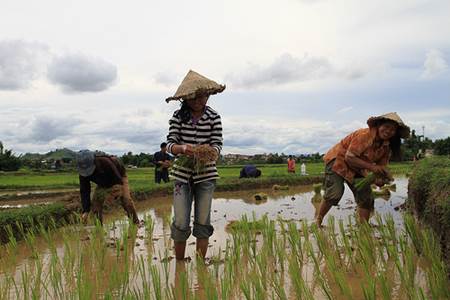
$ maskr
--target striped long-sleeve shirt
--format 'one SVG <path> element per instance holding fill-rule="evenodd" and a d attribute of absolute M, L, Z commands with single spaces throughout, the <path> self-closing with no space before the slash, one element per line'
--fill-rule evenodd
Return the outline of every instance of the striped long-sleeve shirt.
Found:
<path fill-rule="evenodd" d="M 194 124 L 191 119 L 187 122 L 182 122 L 178 115 L 178 111 L 176 111 L 169 122 L 169 133 L 167 137 L 167 151 L 171 154 L 173 145 L 191 144 L 196 145 L 207 144 L 214 148 L 220 154 L 222 147 L 222 127 L 220 115 L 214 110 L 207 105 L 203 116 Z M 177 161 L 175 161 L 170 172 L 170 177 L 176 180 L 187 183 L 191 177 L 195 183 L 219 178 L 215 160 L 208 163 L 202 171 L 198 173 L 195 170 L 177 165 Z"/>

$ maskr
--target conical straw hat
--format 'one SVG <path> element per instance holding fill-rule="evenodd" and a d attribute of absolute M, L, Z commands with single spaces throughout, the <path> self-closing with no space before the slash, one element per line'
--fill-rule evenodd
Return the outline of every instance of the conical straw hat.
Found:
<path fill-rule="evenodd" d="M 221 85 L 205 77 L 194 71 L 190 70 L 187 74 L 178 88 L 174 96 L 167 98 L 166 103 L 172 100 L 189 99 L 195 98 L 199 94 L 204 94 L 211 95 L 215 94 L 220 93 L 225 89 L 225 85 Z"/>
<path fill-rule="evenodd" d="M 387 113 L 380 116 L 372 117 L 367 120 L 367 123 L 369 127 L 374 127 L 378 125 L 381 120 L 388 120 L 396 122 L 398 125 L 398 131 L 401 138 L 408 138 L 410 133 L 410 128 L 404 123 L 396 112 L 390 112 L 392 113 Z"/>

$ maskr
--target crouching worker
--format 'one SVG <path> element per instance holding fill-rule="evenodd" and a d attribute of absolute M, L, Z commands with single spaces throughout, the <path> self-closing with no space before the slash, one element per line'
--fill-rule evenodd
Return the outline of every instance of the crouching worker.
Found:
<path fill-rule="evenodd" d="M 100 155 L 88 150 L 83 150 L 78 152 L 76 157 L 78 170 L 79 174 L 80 192 L 82 207 L 82 219 L 85 222 L 91 209 L 91 201 L 90 197 L 91 191 L 91 181 L 97 184 L 92 200 L 92 211 L 103 225 L 103 205 L 105 201 L 112 204 L 112 201 L 118 199 L 123 208 L 127 213 L 128 217 L 132 219 L 136 225 L 139 221 L 134 204 L 130 194 L 128 179 L 125 168 L 116 156 Z"/>
<path fill-rule="evenodd" d="M 369 118 L 367 122 L 368 128 L 359 129 L 350 134 L 329 150 L 324 157 L 325 165 L 326 163 L 325 172 L 324 187 L 325 191 L 316 221 L 317 225 L 321 226 L 323 219 L 332 206 L 337 206 L 344 193 L 344 183 L 347 184 L 353 193 L 358 207 L 359 218 L 361 222 L 366 222 L 370 219 L 370 214 L 374 209 L 374 200 L 370 184 L 366 185 L 359 189 L 355 189 L 354 180 L 355 178 L 367 176 L 370 171 L 379 177 L 375 183 L 379 186 L 384 184 L 382 177 L 386 178 L 391 177 L 386 168 L 391 157 L 396 160 L 400 159 L 401 154 L 400 149 L 402 139 L 409 137 L 409 127 L 407 127 L 396 113 L 389 113 L 384 115 Z"/>
<path fill-rule="evenodd" d="M 174 96 L 165 100 L 181 100 L 181 108 L 175 112 L 169 122 L 169 132 L 167 138 L 167 151 L 177 157 L 170 171 L 170 177 L 174 179 L 174 195 L 173 199 L 174 217 L 171 226 L 171 236 L 174 241 L 176 260 L 182 260 L 185 256 L 186 241 L 191 233 L 190 222 L 192 205 L 194 202 L 194 220 L 192 233 L 196 238 L 196 250 L 198 255 L 204 259 L 207 251 L 209 238 L 213 233 L 213 228 L 210 221 L 211 207 L 214 189 L 219 176 L 216 166 L 216 161 L 222 148 L 222 127 L 220 115 L 214 110 L 206 105 L 210 95 L 220 93 L 225 89 L 225 85 L 220 85 L 193 71 L 189 71 Z M 197 162 L 204 161 L 202 166 Z"/>
<path fill-rule="evenodd" d="M 261 176 L 261 171 L 258 169 L 253 165 L 246 165 L 240 170 L 240 174 L 239 178 L 257 178 Z"/>

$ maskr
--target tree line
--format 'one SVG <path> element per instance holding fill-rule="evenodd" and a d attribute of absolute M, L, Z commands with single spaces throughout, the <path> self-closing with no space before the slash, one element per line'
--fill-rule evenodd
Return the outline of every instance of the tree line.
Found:
<path fill-rule="evenodd" d="M 0 140 L 0 171 L 16 171 L 23 167 L 39 170 L 46 169 L 57 169 L 61 168 L 68 169 L 75 169 L 74 154 L 68 157 L 52 158 L 44 161 L 41 156 L 15 155 L 12 149 L 6 149 Z M 450 137 L 433 141 L 430 139 L 417 134 L 413 129 L 410 137 L 402 143 L 403 160 L 407 161 L 421 158 L 425 153 L 426 150 L 433 150 L 435 155 L 450 155 Z M 130 151 L 118 157 L 120 157 L 125 166 L 148 167 L 153 167 L 153 154 L 145 153 L 134 154 Z M 254 155 L 244 160 L 233 161 L 233 164 L 278 164 L 286 162 L 288 155 L 275 153 L 267 155 Z M 312 154 L 302 154 L 292 156 L 299 162 L 321 162 L 323 154 L 318 153 Z M 218 164 L 227 164 L 223 157 L 219 159 Z"/>

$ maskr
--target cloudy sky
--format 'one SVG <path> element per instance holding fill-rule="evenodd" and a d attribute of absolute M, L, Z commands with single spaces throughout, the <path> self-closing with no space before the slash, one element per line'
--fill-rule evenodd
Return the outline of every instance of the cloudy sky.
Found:
<path fill-rule="evenodd" d="M 90 148 L 117 154 L 128 152 L 154 152 L 167 134 L 169 117 L 180 104 L 163 102 L 165 98 L 172 95 L 188 70 L 192 69 L 227 86 L 224 93 L 211 97 L 209 104 L 221 114 L 224 128 L 224 153 L 245 153 L 282 152 L 291 154 L 323 152 L 351 131 L 364 126 L 369 116 L 395 111 L 412 127 L 434 139 L 450 136 L 450 0 L 373 1 L 287 0 L 168 1 L 2 0 L 0 4 L 0 141 L 17 153 L 49 151 L 56 148 L 68 147 L 75 150 Z"/>

